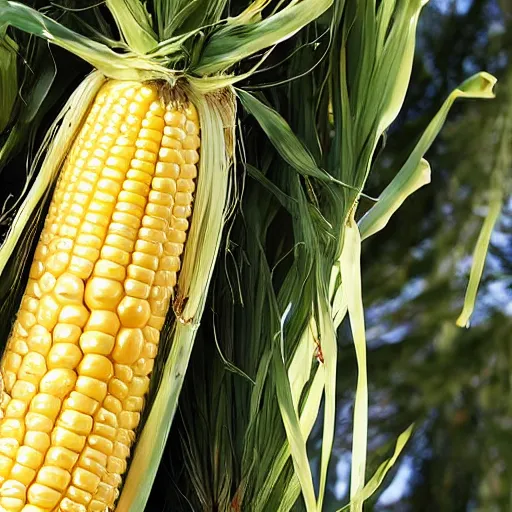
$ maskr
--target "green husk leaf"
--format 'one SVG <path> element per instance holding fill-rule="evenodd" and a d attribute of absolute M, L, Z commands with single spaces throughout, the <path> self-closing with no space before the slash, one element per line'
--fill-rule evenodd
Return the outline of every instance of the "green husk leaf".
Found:
<path fill-rule="evenodd" d="M 311 176 L 323 181 L 334 182 L 336 181 L 325 171 L 318 167 L 313 157 L 301 141 L 297 138 L 284 118 L 273 109 L 267 106 L 251 94 L 238 88 L 237 95 L 245 109 L 254 116 L 274 146 L 285 161 L 300 173 L 305 176 Z M 350 188 L 354 187 L 346 186 Z"/>
<path fill-rule="evenodd" d="M 157 38 L 152 28 L 150 16 L 140 0 L 106 0 L 106 4 L 114 18 L 122 36 L 132 50 L 140 54 L 144 54 L 150 51 L 156 47 L 158 43 Z"/>
<path fill-rule="evenodd" d="M 403 432 L 399 436 L 396 443 L 394 452 L 391 458 L 383 462 L 372 477 L 365 486 L 355 498 L 353 501 L 364 503 L 368 499 L 375 493 L 382 484 L 389 470 L 393 467 L 406 444 L 410 438 L 413 432 L 414 424 L 412 424 Z M 350 502 L 349 504 L 341 508 L 336 512 L 345 512 L 349 510 L 351 506 Z"/>
<path fill-rule="evenodd" d="M 271 16 L 256 23 L 247 24 L 247 15 L 243 13 L 239 19 L 237 17 L 229 19 L 225 27 L 214 33 L 205 46 L 199 62 L 192 70 L 196 74 L 204 75 L 221 73 L 248 56 L 252 55 L 263 49 L 268 48 L 291 37 L 302 28 L 320 16 L 332 6 L 334 0 L 303 0 L 299 2 L 294 2 Z"/>
<path fill-rule="evenodd" d="M 295 472 L 300 484 L 307 512 L 312 512 L 316 511 L 316 500 L 311 471 L 307 454 L 306 445 L 306 440 L 302 432 L 298 415 L 294 407 L 292 394 L 284 363 L 280 352 L 276 346 L 273 358 L 276 383 L 276 388 L 277 398 L 282 419 L 286 432 Z"/>
<path fill-rule="evenodd" d="M 18 91 L 18 78 L 16 57 L 17 45 L 11 38 L 6 35 L 2 35 L 2 31 L 0 28 L 0 135 L 9 122 L 11 118 Z"/>
<path fill-rule="evenodd" d="M 120 54 L 113 51 L 105 45 L 81 35 L 56 22 L 52 19 L 25 5 L 12 1 L 0 0 L 0 29 L 6 26 L 12 26 L 25 32 L 42 38 L 67 50 L 82 58 L 109 78 L 140 80 L 161 79 L 167 77 L 172 80 L 172 72 L 156 62 L 129 52 Z"/>
<path fill-rule="evenodd" d="M 343 249 L 340 259 L 343 291 L 347 305 L 356 354 L 358 374 L 354 408 L 351 482 L 350 491 L 352 512 L 362 512 L 362 501 L 356 498 L 365 485 L 365 478 L 367 447 L 368 415 L 368 394 L 364 313 L 362 298 L 360 261 L 361 247 L 361 242 L 359 230 L 352 214 L 345 228 L 345 233 Z"/>
<path fill-rule="evenodd" d="M 426 183 L 428 170 L 425 163 L 421 164 L 423 157 L 430 147 L 442 128 L 453 104 L 457 98 L 476 98 L 485 99 L 494 98 L 493 88 L 497 80 L 493 76 L 485 72 L 481 72 L 471 77 L 464 82 L 450 94 L 436 115 L 430 123 L 408 158 L 398 173 L 382 194 L 378 202 L 360 221 L 361 236 L 363 240 L 382 229 L 406 198 L 410 194 Z"/>
<path fill-rule="evenodd" d="M 420 188 L 430 183 L 431 175 L 431 169 L 429 163 L 425 159 L 421 159 L 419 165 L 414 169 L 411 167 L 405 172 L 400 171 L 382 193 L 379 197 L 378 201 L 362 218 L 359 222 L 359 227 L 362 240 L 368 238 L 384 228 L 388 223 L 393 214 L 399 209 L 406 199 Z"/>
<path fill-rule="evenodd" d="M 479 285 L 483 272 L 488 249 L 490 244 L 491 236 L 497 221 L 498 221 L 503 203 L 503 194 L 501 190 L 497 190 L 493 192 L 489 205 L 489 210 L 479 234 L 473 254 L 473 258 L 468 286 L 466 292 L 462 311 L 455 324 L 460 327 L 468 327 L 474 308 Z"/>
<path fill-rule="evenodd" d="M 183 259 L 174 305 L 173 326 L 166 343 L 171 347 L 168 357 L 163 363 L 163 369 L 151 408 L 137 443 L 117 508 L 129 512 L 139 512 L 145 508 L 178 404 L 179 397 L 196 334 L 206 302 L 207 292 L 220 244 L 222 230 L 229 203 L 230 187 L 230 178 L 229 174 L 234 148 L 235 106 L 233 92 L 228 90 L 205 96 L 199 96 L 192 89 L 188 96 L 199 112 L 202 135 L 201 145 L 202 149 L 198 175 L 194 212 Z"/>

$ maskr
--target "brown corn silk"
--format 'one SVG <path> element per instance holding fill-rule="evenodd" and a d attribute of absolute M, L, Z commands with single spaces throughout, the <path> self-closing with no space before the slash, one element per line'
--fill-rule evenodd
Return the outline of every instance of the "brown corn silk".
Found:
<path fill-rule="evenodd" d="M 113 509 L 141 415 L 165 317 L 172 301 L 191 214 L 200 143 L 198 114 L 192 104 L 161 84 L 111 81 L 101 88 L 63 166 L 31 268 L 28 284 L 1 363 L 1 373 L 4 383 L 1 406 L 0 437 L 0 511 L 22 512 L 102 512 Z"/>

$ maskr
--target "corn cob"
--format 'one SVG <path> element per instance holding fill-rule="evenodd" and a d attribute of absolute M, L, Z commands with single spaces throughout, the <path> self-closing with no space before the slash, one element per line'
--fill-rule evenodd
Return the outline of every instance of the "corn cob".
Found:
<path fill-rule="evenodd" d="M 200 143 L 198 115 L 193 105 L 181 97 L 170 95 L 161 84 L 111 81 L 101 88 L 63 166 L 31 267 L 28 284 L 1 363 L 3 382 L 0 429 L 0 510 L 12 512 L 93 512 L 113 509 L 139 422 L 164 321 L 172 299 L 191 214 Z"/>

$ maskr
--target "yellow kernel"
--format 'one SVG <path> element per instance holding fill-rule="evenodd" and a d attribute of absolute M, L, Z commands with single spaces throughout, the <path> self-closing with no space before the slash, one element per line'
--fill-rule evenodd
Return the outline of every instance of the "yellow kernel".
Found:
<path fill-rule="evenodd" d="M 112 358 L 116 363 L 125 364 L 132 364 L 139 358 L 144 342 L 143 334 L 141 329 L 126 328 L 122 328 L 117 335 L 115 347 L 112 353 Z"/>
<path fill-rule="evenodd" d="M 78 488 L 72 485 L 67 489 L 66 496 L 73 500 L 73 501 L 83 505 L 88 505 L 92 499 L 92 495 L 88 492 L 84 490 Z"/>
<path fill-rule="evenodd" d="M 59 318 L 59 322 L 66 324 L 72 324 L 77 326 L 81 328 L 85 325 L 87 321 L 89 316 L 89 312 L 84 305 L 68 305 L 63 307 L 60 313 Z"/>
<path fill-rule="evenodd" d="M 46 454 L 45 463 L 52 466 L 56 466 L 69 471 L 73 468 L 77 461 L 79 456 L 76 452 L 67 448 L 60 446 L 51 446 Z"/>
<path fill-rule="evenodd" d="M 180 167 L 177 163 L 157 162 L 155 169 L 155 176 L 161 178 L 166 178 L 177 179 L 180 175 Z"/>
<path fill-rule="evenodd" d="M 140 358 L 133 367 L 134 371 L 134 374 L 140 376 L 144 376 L 148 375 L 153 371 L 154 365 L 154 359 L 150 359 Z"/>
<path fill-rule="evenodd" d="M 25 446 L 21 446 L 18 451 L 16 458 L 16 462 L 32 469 L 38 469 L 41 465 L 43 461 L 43 454 L 37 450 L 31 447 Z"/>
<path fill-rule="evenodd" d="M 133 250 L 134 240 L 123 237 L 125 236 L 120 236 L 116 234 L 109 234 L 105 241 L 106 245 L 110 246 L 129 253 Z"/>
<path fill-rule="evenodd" d="M 129 392 L 130 396 L 143 397 L 147 392 L 149 388 L 149 378 L 146 376 L 134 376 L 129 386 Z"/>
<path fill-rule="evenodd" d="M 105 397 L 107 393 L 107 384 L 97 379 L 82 375 L 76 380 L 76 386 L 75 390 L 80 393 L 85 395 L 101 403 Z"/>
<path fill-rule="evenodd" d="M 60 416 L 57 422 L 58 425 L 71 431 L 77 434 L 88 435 L 91 431 L 93 426 L 93 422 L 92 417 L 83 413 L 69 409 L 63 411 Z"/>
<path fill-rule="evenodd" d="M 185 218 L 178 218 L 173 216 L 171 225 L 174 230 L 182 231 L 184 232 L 188 230 L 189 224 L 188 220 Z M 175 251 L 171 251 L 173 255 L 177 255 Z M 182 248 L 181 247 L 179 254 L 181 254 L 182 250 Z"/>
<path fill-rule="evenodd" d="M 114 367 L 115 376 L 119 379 L 125 383 L 130 383 L 133 377 L 133 372 L 130 366 L 127 365 L 115 364 Z"/>
<path fill-rule="evenodd" d="M 80 453 L 84 446 L 86 441 L 86 436 L 79 435 L 69 430 L 62 427 L 56 426 L 53 430 L 51 434 L 52 441 L 52 445 L 63 447 L 75 452 Z"/>
<path fill-rule="evenodd" d="M 152 203 L 163 206 L 173 206 L 174 203 L 174 199 L 172 195 L 154 190 L 151 190 L 149 194 L 149 202 Z"/>
<path fill-rule="evenodd" d="M 119 428 L 117 432 L 116 441 L 126 445 L 126 446 L 130 446 L 131 444 L 135 439 L 135 434 L 133 431 L 125 429 Z"/>
<path fill-rule="evenodd" d="M 158 346 L 155 344 L 146 342 L 140 357 L 148 359 L 153 359 L 156 357 L 158 350 Z"/>
<path fill-rule="evenodd" d="M 57 303 L 53 297 L 46 295 L 41 299 L 38 311 L 37 318 L 37 322 L 44 327 L 51 331 L 57 323 L 61 309 L 61 306 Z"/>
<path fill-rule="evenodd" d="M 26 412 L 27 406 L 27 402 L 22 400 L 16 399 L 11 399 L 9 402 L 5 411 L 5 417 L 12 418 L 23 418 Z"/>
<path fill-rule="evenodd" d="M 113 396 L 122 401 L 127 397 L 128 393 L 128 387 L 121 379 L 113 378 L 109 383 L 108 387 L 109 391 Z"/>
<path fill-rule="evenodd" d="M 0 455 L 0 480 L 2 480 L 8 477 L 11 469 L 13 465 L 14 464 L 12 459 L 3 455 Z"/>
<path fill-rule="evenodd" d="M 40 507 L 44 509 L 53 509 L 57 504 L 61 497 L 61 493 L 44 485 L 38 483 L 34 483 L 29 487 L 27 496 L 30 504 Z"/>
<path fill-rule="evenodd" d="M 164 119 L 167 125 L 175 127 L 181 127 L 185 126 L 186 120 L 186 116 L 182 112 L 175 110 L 165 112 Z"/>
<path fill-rule="evenodd" d="M 11 391 L 11 397 L 25 402 L 29 402 L 37 392 L 37 388 L 35 384 L 31 382 L 27 382 L 22 380 L 17 380 L 14 384 Z"/>
<path fill-rule="evenodd" d="M 139 149 L 140 149 L 153 153 L 157 153 L 159 149 L 160 145 L 160 144 L 154 141 L 138 138 L 135 144 L 135 146 Z"/>
<path fill-rule="evenodd" d="M 40 379 L 46 372 L 46 361 L 43 355 L 36 352 L 31 352 L 24 356 L 22 363 L 18 372 L 18 378 L 26 382 L 31 382 L 36 385 L 38 384 Z"/>
<path fill-rule="evenodd" d="M 87 512 L 87 509 L 85 505 L 76 502 L 67 497 L 62 499 L 59 505 L 59 512 Z"/>
<path fill-rule="evenodd" d="M 112 147 L 110 151 L 111 154 L 117 157 L 120 157 L 124 159 L 131 160 L 132 157 L 134 152 L 133 149 L 122 145 L 117 145 L 113 147 Z"/>
<path fill-rule="evenodd" d="M 97 186 L 98 190 L 110 196 L 117 196 L 121 189 L 121 185 L 119 181 L 109 178 L 100 179 Z"/>
<path fill-rule="evenodd" d="M 154 271 L 158 270 L 158 264 L 159 262 L 157 257 L 137 251 L 132 253 L 132 260 L 133 264 Z"/>
<path fill-rule="evenodd" d="M 162 244 L 151 241 L 143 240 L 137 240 L 135 246 L 135 250 L 142 253 L 153 256 L 160 257 L 163 251 Z"/>
<path fill-rule="evenodd" d="M 57 276 L 64 272 L 69 262 L 69 255 L 66 253 L 60 252 L 53 255 L 48 258 L 45 264 L 47 271 L 48 271 L 55 276 Z M 76 229 L 70 229 L 69 237 L 74 239 L 76 236 Z M 67 234 L 64 229 L 62 233 L 59 235 L 65 238 Z"/>
<path fill-rule="evenodd" d="M 22 361 L 22 357 L 20 354 L 13 352 L 9 352 L 5 359 L 4 359 L 2 367 L 11 371 L 17 372 L 21 365 Z"/>
<path fill-rule="evenodd" d="M 139 194 L 131 192 L 124 190 L 122 190 L 119 195 L 119 201 L 125 202 L 130 204 L 134 206 L 137 206 L 141 208 L 145 208 L 146 200 L 145 195 L 143 196 Z"/>
<path fill-rule="evenodd" d="M 54 343 L 77 343 L 82 332 L 79 326 L 71 324 L 58 323 L 55 327 L 51 336 L 50 337 L 50 344 L 52 337 Z M 36 350 L 44 355 L 43 347 L 48 354 L 50 345 L 48 345 L 48 350 L 46 350 L 46 337 L 44 334 L 44 345 L 42 341 L 37 345 L 41 347 L 41 349 L 32 348 L 32 350 Z"/>
<path fill-rule="evenodd" d="M 129 261 L 129 254 L 114 248 L 104 247 L 102 253 L 105 256 L 110 256 L 111 260 L 113 255 L 117 262 L 107 259 L 99 260 L 96 264 L 94 270 L 94 276 L 107 278 L 118 281 L 124 281 L 126 274 L 126 270 L 125 266 Z M 118 262 L 122 260 L 122 264 Z"/>
<path fill-rule="evenodd" d="M 146 299 L 149 297 L 151 286 L 136 280 L 128 278 L 125 282 L 124 287 L 125 291 L 128 296 L 137 298 L 142 299 Z"/>
<path fill-rule="evenodd" d="M 177 192 L 175 195 L 175 205 L 180 206 L 186 206 L 191 204 L 193 200 L 193 195 L 189 192 Z"/>
<path fill-rule="evenodd" d="M 181 205 L 178 205 L 174 206 L 173 211 L 173 215 L 178 218 L 186 218 L 190 216 L 192 212 L 190 204 L 184 205 L 179 204 Z"/>
<path fill-rule="evenodd" d="M 183 141 L 183 149 L 188 150 L 197 150 L 200 146 L 200 140 L 198 136 L 197 135 L 189 134 Z"/>
<path fill-rule="evenodd" d="M 105 424 L 97 422 L 95 422 L 94 425 L 93 430 L 93 434 L 104 437 L 113 441 L 115 440 L 117 430 L 115 428 Z"/>
<path fill-rule="evenodd" d="M 45 433 L 51 433 L 53 426 L 53 421 L 46 416 L 39 413 L 28 412 L 25 418 L 25 422 L 26 426 L 29 430 L 33 430 L 38 431 Z"/>
<path fill-rule="evenodd" d="M 176 191 L 176 181 L 171 178 L 153 178 L 153 181 L 151 185 L 153 188 L 153 190 L 157 190 L 160 192 L 164 192 L 167 194 L 175 195 Z"/>
<path fill-rule="evenodd" d="M 97 379 L 102 381 L 107 382 L 113 374 L 113 368 L 112 364 L 108 358 L 102 355 L 94 354 L 85 354 L 78 368 L 78 372 L 81 376 L 85 376 Z"/>
<path fill-rule="evenodd" d="M 79 277 L 85 280 L 89 278 L 91 274 L 94 267 L 94 262 L 97 256 L 96 254 L 90 257 L 84 257 L 74 254 L 71 258 L 69 267 L 69 271 L 73 273 Z"/>
<path fill-rule="evenodd" d="M 99 406 L 99 402 L 90 397 L 76 391 L 72 391 L 70 395 L 66 400 L 63 407 L 78 411 L 91 416 L 95 413 Z"/>
<path fill-rule="evenodd" d="M 32 448 L 36 449 L 42 453 L 44 453 L 49 449 L 51 442 L 49 434 L 45 432 L 36 431 L 32 430 L 28 430 L 25 434 L 23 444 Z"/>
<path fill-rule="evenodd" d="M 51 369 L 42 379 L 40 385 L 40 390 L 41 392 L 50 394 L 62 399 L 70 393 L 77 382 L 77 375 L 72 369 Z"/>
<path fill-rule="evenodd" d="M 21 483 L 26 486 L 30 485 L 36 475 L 36 470 L 26 467 L 21 464 L 15 463 L 11 470 L 10 475 L 13 479 Z"/>
<path fill-rule="evenodd" d="M 151 129 L 144 128 L 140 130 L 139 136 L 141 139 L 150 140 L 155 142 L 159 144 L 162 137 L 162 135 L 161 131 L 152 129 Z"/>
<path fill-rule="evenodd" d="M 2 438 L 0 441 L 0 454 L 14 459 L 16 456 L 17 451 L 20 445 L 20 444 L 16 439 L 6 438 Z"/>
<path fill-rule="evenodd" d="M 112 218 L 115 224 L 121 225 L 131 230 L 137 230 L 140 226 L 140 220 L 138 217 L 125 212 L 121 212 L 115 211 Z"/>
<path fill-rule="evenodd" d="M 183 154 L 182 156 L 183 151 L 179 150 L 161 147 L 158 154 L 159 156 L 159 160 L 163 162 L 174 163 L 180 165 L 185 164 L 185 160 Z"/>
<path fill-rule="evenodd" d="M 58 343 L 53 346 L 48 356 L 48 368 L 67 368 L 72 369 L 76 368 L 82 357 L 82 353 L 79 347 L 72 343 Z"/>
<path fill-rule="evenodd" d="M 88 444 L 93 448 L 100 451 L 106 455 L 110 455 L 113 450 L 113 445 L 112 441 L 100 436 L 96 435 L 90 435 L 88 438 Z"/>
<path fill-rule="evenodd" d="M 107 470 L 111 473 L 122 474 L 126 471 L 126 461 L 114 456 L 112 456 L 108 458 Z M 129 414 L 133 414 L 135 413 L 131 413 Z"/>
<path fill-rule="evenodd" d="M 108 460 L 107 455 L 100 451 L 92 448 L 88 446 L 86 446 L 83 451 L 82 456 L 96 462 L 104 467 L 106 467 Z M 95 427 L 96 429 L 96 424 Z"/>
<path fill-rule="evenodd" d="M 192 193 L 195 189 L 195 184 L 193 180 L 191 179 L 187 179 L 179 178 L 176 183 L 177 187 L 177 191 L 179 192 Z"/>
<path fill-rule="evenodd" d="M 154 163 L 157 159 L 157 155 L 156 152 L 149 151 L 142 149 L 137 149 L 135 153 L 135 159 L 142 160 L 148 162 Z"/>
<path fill-rule="evenodd" d="M 95 416 L 95 420 L 96 422 L 105 424 L 114 428 L 118 428 L 118 423 L 116 414 L 111 411 L 103 407 L 98 410 Z M 105 399 L 105 402 L 109 397 L 108 395 Z"/>
<path fill-rule="evenodd" d="M 165 323 L 165 316 L 159 316 L 152 314 L 152 315 L 148 323 L 151 326 L 161 330 L 161 328 L 162 330 Z"/>
<path fill-rule="evenodd" d="M 139 423 L 140 419 L 140 415 L 138 412 L 124 411 L 119 412 L 119 424 L 121 428 L 125 428 L 131 430 L 135 430 Z"/>
<path fill-rule="evenodd" d="M 132 159 L 130 164 L 132 169 L 140 171 L 146 173 L 151 176 L 154 173 L 155 169 L 155 165 L 154 163 L 149 161 L 145 161 L 141 159 L 135 158 L 136 159 Z"/>
<path fill-rule="evenodd" d="M 117 416 L 122 410 L 122 404 L 120 400 L 111 395 L 107 395 L 107 396 L 104 401 L 103 405 L 105 409 L 106 410 Z"/>
<path fill-rule="evenodd" d="M 110 279 L 99 277 L 94 277 L 88 281 L 85 291 L 85 302 L 90 309 L 99 309 L 114 310 L 119 303 L 123 295 L 123 287 L 121 283 Z"/>
<path fill-rule="evenodd" d="M 122 300 L 119 305 L 117 310 L 121 324 L 125 327 L 138 327 L 143 328 L 149 319 L 150 311 L 149 303 L 145 300 L 126 296 Z"/>
<path fill-rule="evenodd" d="M 61 400 L 58 398 L 48 394 L 42 393 L 38 393 L 32 400 L 30 404 L 30 411 L 41 414 L 47 417 L 52 420 L 55 420 L 60 411 L 61 405 Z"/>
<path fill-rule="evenodd" d="M 171 137 L 164 135 L 161 142 L 162 147 L 172 149 L 180 150 L 182 149 L 182 145 L 181 141 Z"/>
<path fill-rule="evenodd" d="M 124 178 L 124 172 L 117 169 L 106 166 L 103 170 L 102 175 L 102 177 L 107 179 L 111 179 L 117 182 L 121 182 Z"/>
<path fill-rule="evenodd" d="M 76 243 L 79 245 L 92 247 L 95 249 L 99 249 L 103 246 L 103 242 L 101 238 L 93 234 L 82 233 L 76 238 Z"/>
<path fill-rule="evenodd" d="M 132 264 L 128 266 L 127 273 L 128 277 L 144 283 L 150 285 L 152 285 L 154 277 L 154 271 L 138 265 Z"/>
<path fill-rule="evenodd" d="M 159 117 L 155 116 L 151 116 L 153 117 L 146 117 L 143 121 L 142 123 L 142 127 L 162 132 L 163 129 L 165 124 L 163 119 Z"/>
<path fill-rule="evenodd" d="M 62 468 L 56 466 L 46 465 L 40 469 L 36 479 L 37 482 L 59 491 L 63 492 L 67 487 L 71 479 L 69 472 Z"/>
<path fill-rule="evenodd" d="M 119 319 L 116 313 L 111 311 L 105 310 L 93 310 L 85 327 L 84 331 L 97 331 L 106 334 L 111 335 L 115 335 L 119 329 L 120 325 Z"/>
<path fill-rule="evenodd" d="M 35 260 L 32 264 L 30 270 L 29 277 L 33 279 L 39 279 L 43 274 L 45 268 L 43 263 L 40 261 Z"/>
<path fill-rule="evenodd" d="M 130 455 L 130 451 L 129 447 L 124 444 L 119 442 L 115 442 L 114 445 L 113 455 L 120 458 L 125 459 L 129 457 Z"/>

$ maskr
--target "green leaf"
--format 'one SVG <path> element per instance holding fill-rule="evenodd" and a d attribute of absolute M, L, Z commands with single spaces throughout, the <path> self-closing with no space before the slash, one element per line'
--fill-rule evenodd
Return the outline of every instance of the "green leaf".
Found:
<path fill-rule="evenodd" d="M 343 291 L 348 308 L 349 317 L 356 354 L 358 373 L 354 407 L 352 458 L 351 481 L 350 491 L 352 512 L 362 512 L 362 501 L 356 498 L 365 485 L 366 457 L 367 451 L 368 413 L 368 392 L 364 311 L 362 298 L 360 260 L 361 246 L 360 232 L 352 215 L 345 228 L 345 235 L 342 253 L 340 259 Z"/>
<path fill-rule="evenodd" d="M 495 190 L 492 195 L 489 206 L 489 210 L 481 229 L 473 254 L 473 259 L 469 281 L 464 301 L 463 309 L 455 324 L 460 327 L 468 327 L 470 319 L 474 309 L 479 284 L 482 276 L 493 229 L 500 215 L 501 209 L 503 205 L 503 194 L 501 190 Z"/>
<path fill-rule="evenodd" d="M 131 49 L 137 53 L 142 54 L 147 53 L 156 47 L 158 43 L 156 36 L 152 28 L 150 15 L 139 0 L 106 0 L 106 4 L 114 18 L 121 34 Z"/>
<path fill-rule="evenodd" d="M 1 34 L 0 29 L 0 135 L 11 119 L 12 113 L 18 92 L 18 78 L 16 57 L 17 45 L 10 37 Z"/>
<path fill-rule="evenodd" d="M 414 428 L 414 424 L 412 424 L 398 437 L 392 457 L 381 464 L 373 476 L 356 497 L 352 501 L 364 503 L 368 499 L 375 493 L 382 484 L 389 470 L 393 467 L 402 451 L 412 434 Z M 351 505 L 350 504 L 338 510 L 337 512 L 344 512 L 350 509 Z"/>
<path fill-rule="evenodd" d="M 393 214 L 397 211 L 408 197 L 424 185 L 430 183 L 431 171 L 430 165 L 425 159 L 421 159 L 419 164 L 414 170 L 412 166 L 404 172 L 400 171 L 382 193 L 379 197 L 378 202 L 364 215 L 359 222 L 359 227 L 362 240 L 366 239 L 384 228 L 388 223 Z"/>
<path fill-rule="evenodd" d="M 213 34 L 205 46 L 199 62 L 192 70 L 196 74 L 206 75 L 224 72 L 243 59 L 283 41 L 288 39 L 301 29 L 320 16 L 332 6 L 334 0 L 303 0 L 299 2 L 292 2 L 286 7 L 271 16 L 255 23 L 247 24 L 247 18 L 243 12 L 240 19 L 234 18 L 229 19 L 224 27 Z M 257 4 L 261 3 L 257 0 Z"/>
<path fill-rule="evenodd" d="M 401 169 L 379 198 L 379 200 L 360 221 L 361 236 L 364 240 L 384 227 L 389 219 L 408 196 L 428 181 L 428 169 L 426 161 L 422 164 L 422 159 L 439 133 L 456 98 L 478 98 L 485 99 L 494 98 L 493 88 L 497 80 L 493 76 L 485 72 L 481 72 L 471 77 L 465 81 L 449 95 L 440 109 L 430 123 Z"/>
<path fill-rule="evenodd" d="M 73 31 L 28 6 L 12 1 L 0 0 L 0 29 L 6 26 L 11 26 L 33 35 L 40 37 L 73 53 L 88 62 L 107 76 L 112 78 L 134 80 L 149 80 L 157 78 L 172 77 L 172 72 L 156 61 L 129 52 L 121 54 L 113 51 L 108 47 Z"/>
<path fill-rule="evenodd" d="M 268 137 L 271 142 L 284 160 L 302 175 L 313 177 L 326 182 L 337 182 L 327 172 L 318 167 L 313 157 L 301 141 L 297 138 L 284 118 L 277 112 L 273 109 L 267 106 L 251 94 L 238 88 L 236 93 L 245 109 L 254 116 Z"/>

